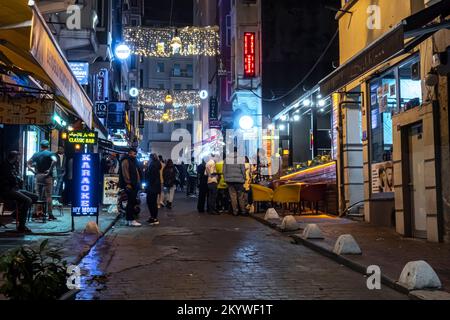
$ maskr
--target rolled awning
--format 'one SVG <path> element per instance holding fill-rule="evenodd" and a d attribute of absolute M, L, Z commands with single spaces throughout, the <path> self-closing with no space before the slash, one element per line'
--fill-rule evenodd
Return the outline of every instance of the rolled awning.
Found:
<path fill-rule="evenodd" d="M 44 83 L 53 88 L 56 99 L 66 107 L 73 110 L 86 124 L 90 128 L 92 128 L 92 103 L 73 74 L 64 55 L 52 35 L 38 9 L 34 6 L 28 6 L 28 0 L 0 0 L 0 59 L 6 66 L 10 70 L 17 74 L 28 75 Z"/>

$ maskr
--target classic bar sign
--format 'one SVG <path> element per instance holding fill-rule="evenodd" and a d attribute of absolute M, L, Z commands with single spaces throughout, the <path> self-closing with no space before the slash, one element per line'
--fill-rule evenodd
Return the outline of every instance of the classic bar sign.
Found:
<path fill-rule="evenodd" d="M 75 153 L 73 160 L 73 188 L 71 212 L 72 216 L 72 229 L 74 229 L 73 217 L 82 216 L 96 216 L 98 224 L 99 204 L 99 154 L 89 153 Z"/>
<path fill-rule="evenodd" d="M 93 145 L 97 144 L 98 140 L 98 132 L 90 131 L 70 131 L 68 134 L 68 142 L 74 144 L 84 144 Z"/>

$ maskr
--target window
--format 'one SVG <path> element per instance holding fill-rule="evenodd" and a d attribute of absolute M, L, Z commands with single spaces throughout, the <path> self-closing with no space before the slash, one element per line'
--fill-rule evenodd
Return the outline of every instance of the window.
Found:
<path fill-rule="evenodd" d="M 371 121 L 370 125 L 371 131 L 371 150 L 373 163 L 378 163 L 392 160 L 393 137 L 392 116 L 400 112 L 402 112 L 420 105 L 422 100 L 422 94 L 419 71 L 420 69 L 418 56 L 414 56 L 413 58 L 388 71 L 379 77 L 370 82 L 370 99 Z"/>
<path fill-rule="evenodd" d="M 143 88 L 144 86 L 144 74 L 143 69 L 140 69 L 140 77 L 139 75 L 140 88 Z"/>
<path fill-rule="evenodd" d="M 193 90 L 193 85 L 191 84 L 187 84 L 186 87 L 187 90 Z"/>
<path fill-rule="evenodd" d="M 187 64 L 186 67 L 187 76 L 190 77 L 194 76 L 193 75 L 193 65 L 191 64 Z"/>
<path fill-rule="evenodd" d="M 182 88 L 181 89 L 181 84 L 174 84 L 174 90 L 181 90 Z"/>
<path fill-rule="evenodd" d="M 157 126 L 157 132 L 159 133 L 163 133 L 164 131 L 164 124 L 162 123 L 158 123 Z"/>
<path fill-rule="evenodd" d="M 130 88 L 132 88 L 136 87 L 136 81 L 134 80 L 130 80 Z"/>
<path fill-rule="evenodd" d="M 158 84 L 159 89 L 165 89 L 165 88 L 164 84 Z"/>
<path fill-rule="evenodd" d="M 192 123 L 188 123 L 186 126 L 187 131 L 192 135 L 193 131 L 193 125 Z"/>
<path fill-rule="evenodd" d="M 173 69 L 173 76 L 181 76 L 181 69 L 180 64 L 174 64 Z"/>
<path fill-rule="evenodd" d="M 131 26 L 137 26 L 138 25 L 138 21 L 135 19 L 131 19 Z"/>
<path fill-rule="evenodd" d="M 131 0 L 131 7 L 138 7 L 138 1 L 136 0 Z"/>
<path fill-rule="evenodd" d="M 181 123 L 174 123 L 174 130 L 182 128 L 181 127 Z"/>
<path fill-rule="evenodd" d="M 157 71 L 158 73 L 162 73 L 165 72 L 165 64 L 162 62 L 158 62 L 157 65 Z"/>

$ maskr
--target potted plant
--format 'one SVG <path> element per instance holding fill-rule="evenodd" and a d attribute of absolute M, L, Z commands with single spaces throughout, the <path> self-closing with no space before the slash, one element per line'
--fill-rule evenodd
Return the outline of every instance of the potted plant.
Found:
<path fill-rule="evenodd" d="M 68 291 L 66 284 L 67 274 L 67 263 L 63 261 L 60 253 L 60 249 L 48 248 L 48 238 L 40 243 L 38 250 L 29 246 L 23 246 L 8 253 L 0 258 L 0 272 L 3 273 L 4 284 L 0 288 L 0 293 L 13 300 L 48 300 L 57 299 Z"/>

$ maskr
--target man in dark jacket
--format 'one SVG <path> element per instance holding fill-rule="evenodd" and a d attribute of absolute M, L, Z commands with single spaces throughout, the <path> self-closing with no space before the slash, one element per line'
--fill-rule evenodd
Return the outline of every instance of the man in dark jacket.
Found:
<path fill-rule="evenodd" d="M 205 212 L 205 208 L 206 200 L 208 192 L 208 177 L 205 173 L 206 167 L 206 163 L 204 159 L 203 159 L 201 164 L 197 167 L 197 174 L 198 178 L 197 179 L 199 183 L 199 192 L 197 208 L 199 213 L 201 213 Z"/>
<path fill-rule="evenodd" d="M 146 188 L 147 197 L 146 201 L 150 212 L 150 217 L 148 221 L 151 225 L 159 225 L 158 214 L 158 196 L 161 191 L 161 182 L 160 171 L 162 167 L 161 163 L 158 158 L 156 154 L 151 154 L 150 158 L 150 162 L 146 172 L 147 190 Z"/>
<path fill-rule="evenodd" d="M 26 227 L 26 221 L 27 213 L 33 203 L 38 200 L 38 196 L 25 190 L 21 190 L 22 186 L 22 180 L 19 173 L 19 163 L 20 153 L 17 151 L 10 151 L 6 160 L 0 167 L 0 194 L 3 199 L 9 201 L 16 201 L 18 208 L 18 224 L 17 231 L 23 233 L 31 233 L 30 229 Z"/>
<path fill-rule="evenodd" d="M 246 206 L 244 196 L 244 185 L 246 176 L 245 173 L 245 163 L 238 163 L 237 151 L 235 149 L 233 160 L 227 160 L 223 170 L 224 178 L 228 186 L 231 203 L 234 215 L 237 216 L 241 212 L 242 214 L 246 214 L 245 209 Z"/>
<path fill-rule="evenodd" d="M 137 150 L 133 148 L 130 148 L 128 154 L 122 161 L 120 167 L 120 180 L 121 188 L 124 188 L 126 191 L 128 200 L 127 201 L 126 214 L 127 226 L 138 227 L 142 225 L 135 219 L 135 208 L 137 204 L 137 198 L 138 192 L 140 188 L 140 172 L 136 158 Z"/>

